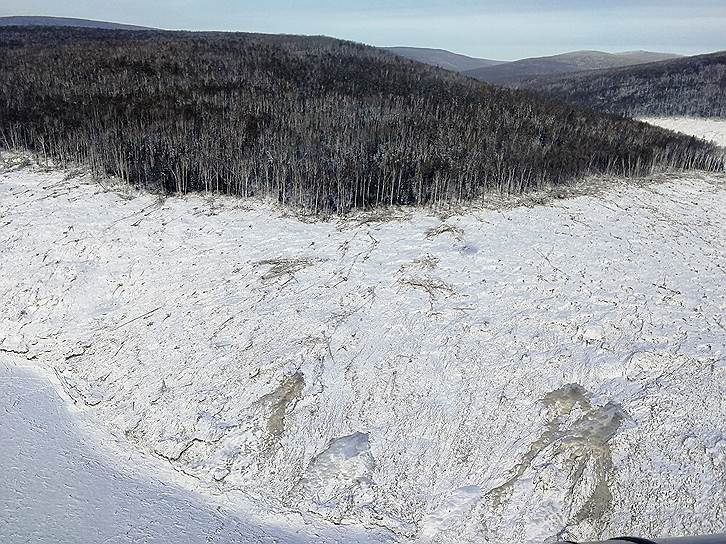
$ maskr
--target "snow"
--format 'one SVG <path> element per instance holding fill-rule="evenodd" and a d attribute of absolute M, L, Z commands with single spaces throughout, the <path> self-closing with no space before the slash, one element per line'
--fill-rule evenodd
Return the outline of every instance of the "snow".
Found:
<path fill-rule="evenodd" d="M 301 480 L 296 484 L 291 493 L 294 502 L 305 501 L 307 509 L 320 514 L 330 519 L 340 521 L 353 504 L 358 508 L 371 506 L 373 501 L 372 484 L 372 476 L 375 466 L 375 462 L 370 452 L 370 447 L 367 434 L 356 432 L 352 434 L 332 440 L 327 448 L 312 460 Z"/>
<path fill-rule="evenodd" d="M 654 183 L 623 184 L 569 199 L 546 198 L 542 203 L 440 214 L 429 211 L 392 210 L 316 222 L 264 203 L 201 195 L 173 198 L 110 190 L 87 179 L 35 168 L 17 168 L 0 176 L 0 307 L 0 355 L 50 377 L 92 434 L 108 436 L 143 456 L 144 474 L 161 462 L 176 472 L 163 477 L 209 501 L 233 505 L 256 523 L 279 524 L 283 543 L 292 526 L 329 536 L 328 541 L 370 538 L 430 542 L 540 542 L 560 536 L 584 540 L 617 534 L 661 536 L 726 531 L 726 319 L 726 178 L 698 173 L 667 176 Z M 233 532 L 241 519 L 231 515 L 221 526 Z M 171 497 L 188 505 L 181 490 Z"/>
<path fill-rule="evenodd" d="M 201 542 L 204 532 L 198 529 L 230 523 L 211 508 L 191 499 L 183 500 L 183 491 L 121 473 L 94 452 L 94 447 L 76 428 L 47 381 L 25 369 L 3 366 L 0 370 L 0 400 L 3 415 L 1 424 L 2 432 L 0 445 L 3 469 L 0 473 L 0 497 L 3 507 L 0 529 L 3 542 L 46 542 L 101 541 L 119 536 L 129 542 L 142 535 L 150 536 L 160 543 L 162 535 L 168 535 L 178 541 L 185 532 L 194 540 Z"/>
<path fill-rule="evenodd" d="M 719 146 L 726 147 L 726 119 L 712 118 L 678 117 L 646 117 L 639 120 L 671 130 L 698 137 L 713 142 Z"/>
<path fill-rule="evenodd" d="M 150 475 L 157 467 L 149 466 L 148 459 L 123 449 L 114 453 L 128 458 L 124 466 L 110 458 L 92 438 L 92 430 L 82 428 L 91 423 L 69 413 L 47 379 L 21 364 L 0 360 L 0 406 L 2 413 L 0 424 L 0 451 L 2 455 L 0 477 L 0 502 L 3 514 L 0 518 L 0 536 L 3 543 L 131 543 L 203 542 L 207 543 L 346 542 L 376 542 L 375 535 L 330 529 L 325 530 L 284 518 L 275 524 L 268 520 L 249 519 L 227 505 L 210 504 L 207 498 L 169 482 L 170 477 L 160 478 Z"/>

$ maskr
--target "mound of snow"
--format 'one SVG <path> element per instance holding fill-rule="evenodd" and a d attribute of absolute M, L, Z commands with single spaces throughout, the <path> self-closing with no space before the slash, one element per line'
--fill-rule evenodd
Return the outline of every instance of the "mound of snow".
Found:
<path fill-rule="evenodd" d="M 58 375 L 68 395 L 144 451 L 152 452 L 205 484 L 209 493 L 237 490 L 339 522 L 386 526 L 400 536 L 439 542 L 537 542 L 560 535 L 583 540 L 626 533 L 648 536 L 725 531 L 726 381 L 726 291 L 726 195 L 723 178 L 688 176 L 535 206 L 440 217 L 425 211 L 367 214 L 340 221 L 306 222 L 264 204 L 199 196 L 162 199 L 144 194 L 123 196 L 60 174 L 19 170 L 0 177 L 0 290 L 2 346 Z"/>
<path fill-rule="evenodd" d="M 373 502 L 374 494 L 370 491 L 373 485 L 372 476 L 375 465 L 371 452 L 367 434 L 358 432 L 349 435 L 333 439 L 325 450 L 313 459 L 304 474 L 291 493 L 291 503 L 296 504 L 301 500 L 306 502 L 307 509 L 339 522 L 351 516 L 355 509 L 369 505 Z"/>

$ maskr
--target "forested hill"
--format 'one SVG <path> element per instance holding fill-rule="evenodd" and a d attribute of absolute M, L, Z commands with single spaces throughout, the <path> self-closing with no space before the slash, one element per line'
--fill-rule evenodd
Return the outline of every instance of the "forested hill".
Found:
<path fill-rule="evenodd" d="M 601 70 L 551 78 L 532 79 L 523 86 L 550 94 L 563 100 L 602 111 L 633 115 L 676 115 L 718 117 L 726 117 L 726 51 L 716 53 L 609 70 Z"/>
<path fill-rule="evenodd" d="M 574 73 L 597 69 L 607 69 L 663 60 L 678 57 L 674 54 L 644 51 L 634 51 L 618 53 L 611 53 L 600 51 L 574 51 L 552 56 L 529 58 L 493 66 L 480 67 L 464 72 L 469 76 L 481 81 L 514 88 L 520 87 L 524 81 L 537 77 L 544 77 Z"/>
<path fill-rule="evenodd" d="M 200 190 L 267 197 L 315 211 L 343 212 L 352 208 L 392 204 L 416 204 L 475 199 L 487 191 L 520 192 L 551 183 L 566 183 L 590 173 L 634 175 L 668 167 L 723 169 L 723 155 L 710 144 L 623 118 L 605 115 L 520 92 L 496 88 L 459 75 L 403 59 L 379 49 L 329 38 L 217 33 L 135 32 L 81 29 L 9 27 L 0 31 L 0 146 L 29 149 L 62 161 L 83 163 L 143 187 L 180 192 Z"/>
<path fill-rule="evenodd" d="M 505 62 L 495 60 L 472 57 L 440 49 L 413 47 L 387 47 L 386 50 L 408 59 L 453 71 L 462 72 L 486 66 L 492 66 L 502 64 Z"/>
<path fill-rule="evenodd" d="M 7 17 L 0 17 L 0 26 L 47 26 L 70 27 L 93 28 L 104 29 L 127 30 L 149 30 L 149 28 L 140 26 L 117 23 L 113 22 L 99 21 L 75 18 L 59 17 L 33 16 L 9 16 Z"/>

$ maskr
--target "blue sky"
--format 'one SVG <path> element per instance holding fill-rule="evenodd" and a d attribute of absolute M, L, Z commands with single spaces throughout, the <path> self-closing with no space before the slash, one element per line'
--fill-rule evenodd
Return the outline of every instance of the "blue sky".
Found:
<path fill-rule="evenodd" d="M 243 31 L 306 34 L 324 34 L 381 46 L 402 45 L 442 48 L 475 56 L 506 60 L 583 49 L 614 51 L 643 49 L 692 54 L 726 49 L 726 0 L 555 0 L 485 1 L 463 0 L 367 0 L 266 0 L 62 0 L 2 0 L 0 15 L 51 15 L 108 20 L 174 29 Z"/>

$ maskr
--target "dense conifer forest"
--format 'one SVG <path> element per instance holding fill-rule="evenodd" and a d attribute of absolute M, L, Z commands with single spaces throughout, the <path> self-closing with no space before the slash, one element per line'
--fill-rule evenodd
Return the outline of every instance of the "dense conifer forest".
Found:
<path fill-rule="evenodd" d="M 617 116 L 602 114 L 523 92 L 496 88 L 462 76 L 406 60 L 379 49 L 329 38 L 219 33 L 135 32 L 85 29 L 10 27 L 0 30 L 0 147 L 31 150 L 56 161 L 90 165 L 98 173 L 115 175 L 137 186 L 172 192 L 207 191 L 267 197 L 317 212 L 338 212 L 381 205 L 438 203 L 444 201 L 474 199 L 489 191 L 522 192 L 549 184 L 563 184 L 588 174 L 604 173 L 631 176 L 668 168 L 724 169 L 723 154 L 709 144 Z"/>
<path fill-rule="evenodd" d="M 555 77 L 535 79 L 525 82 L 522 86 L 552 95 L 568 102 L 601 111 L 636 116 L 658 115 L 667 116 L 672 115 L 714 117 L 726 118 L 726 51 L 628 67 L 594 71 Z"/>

